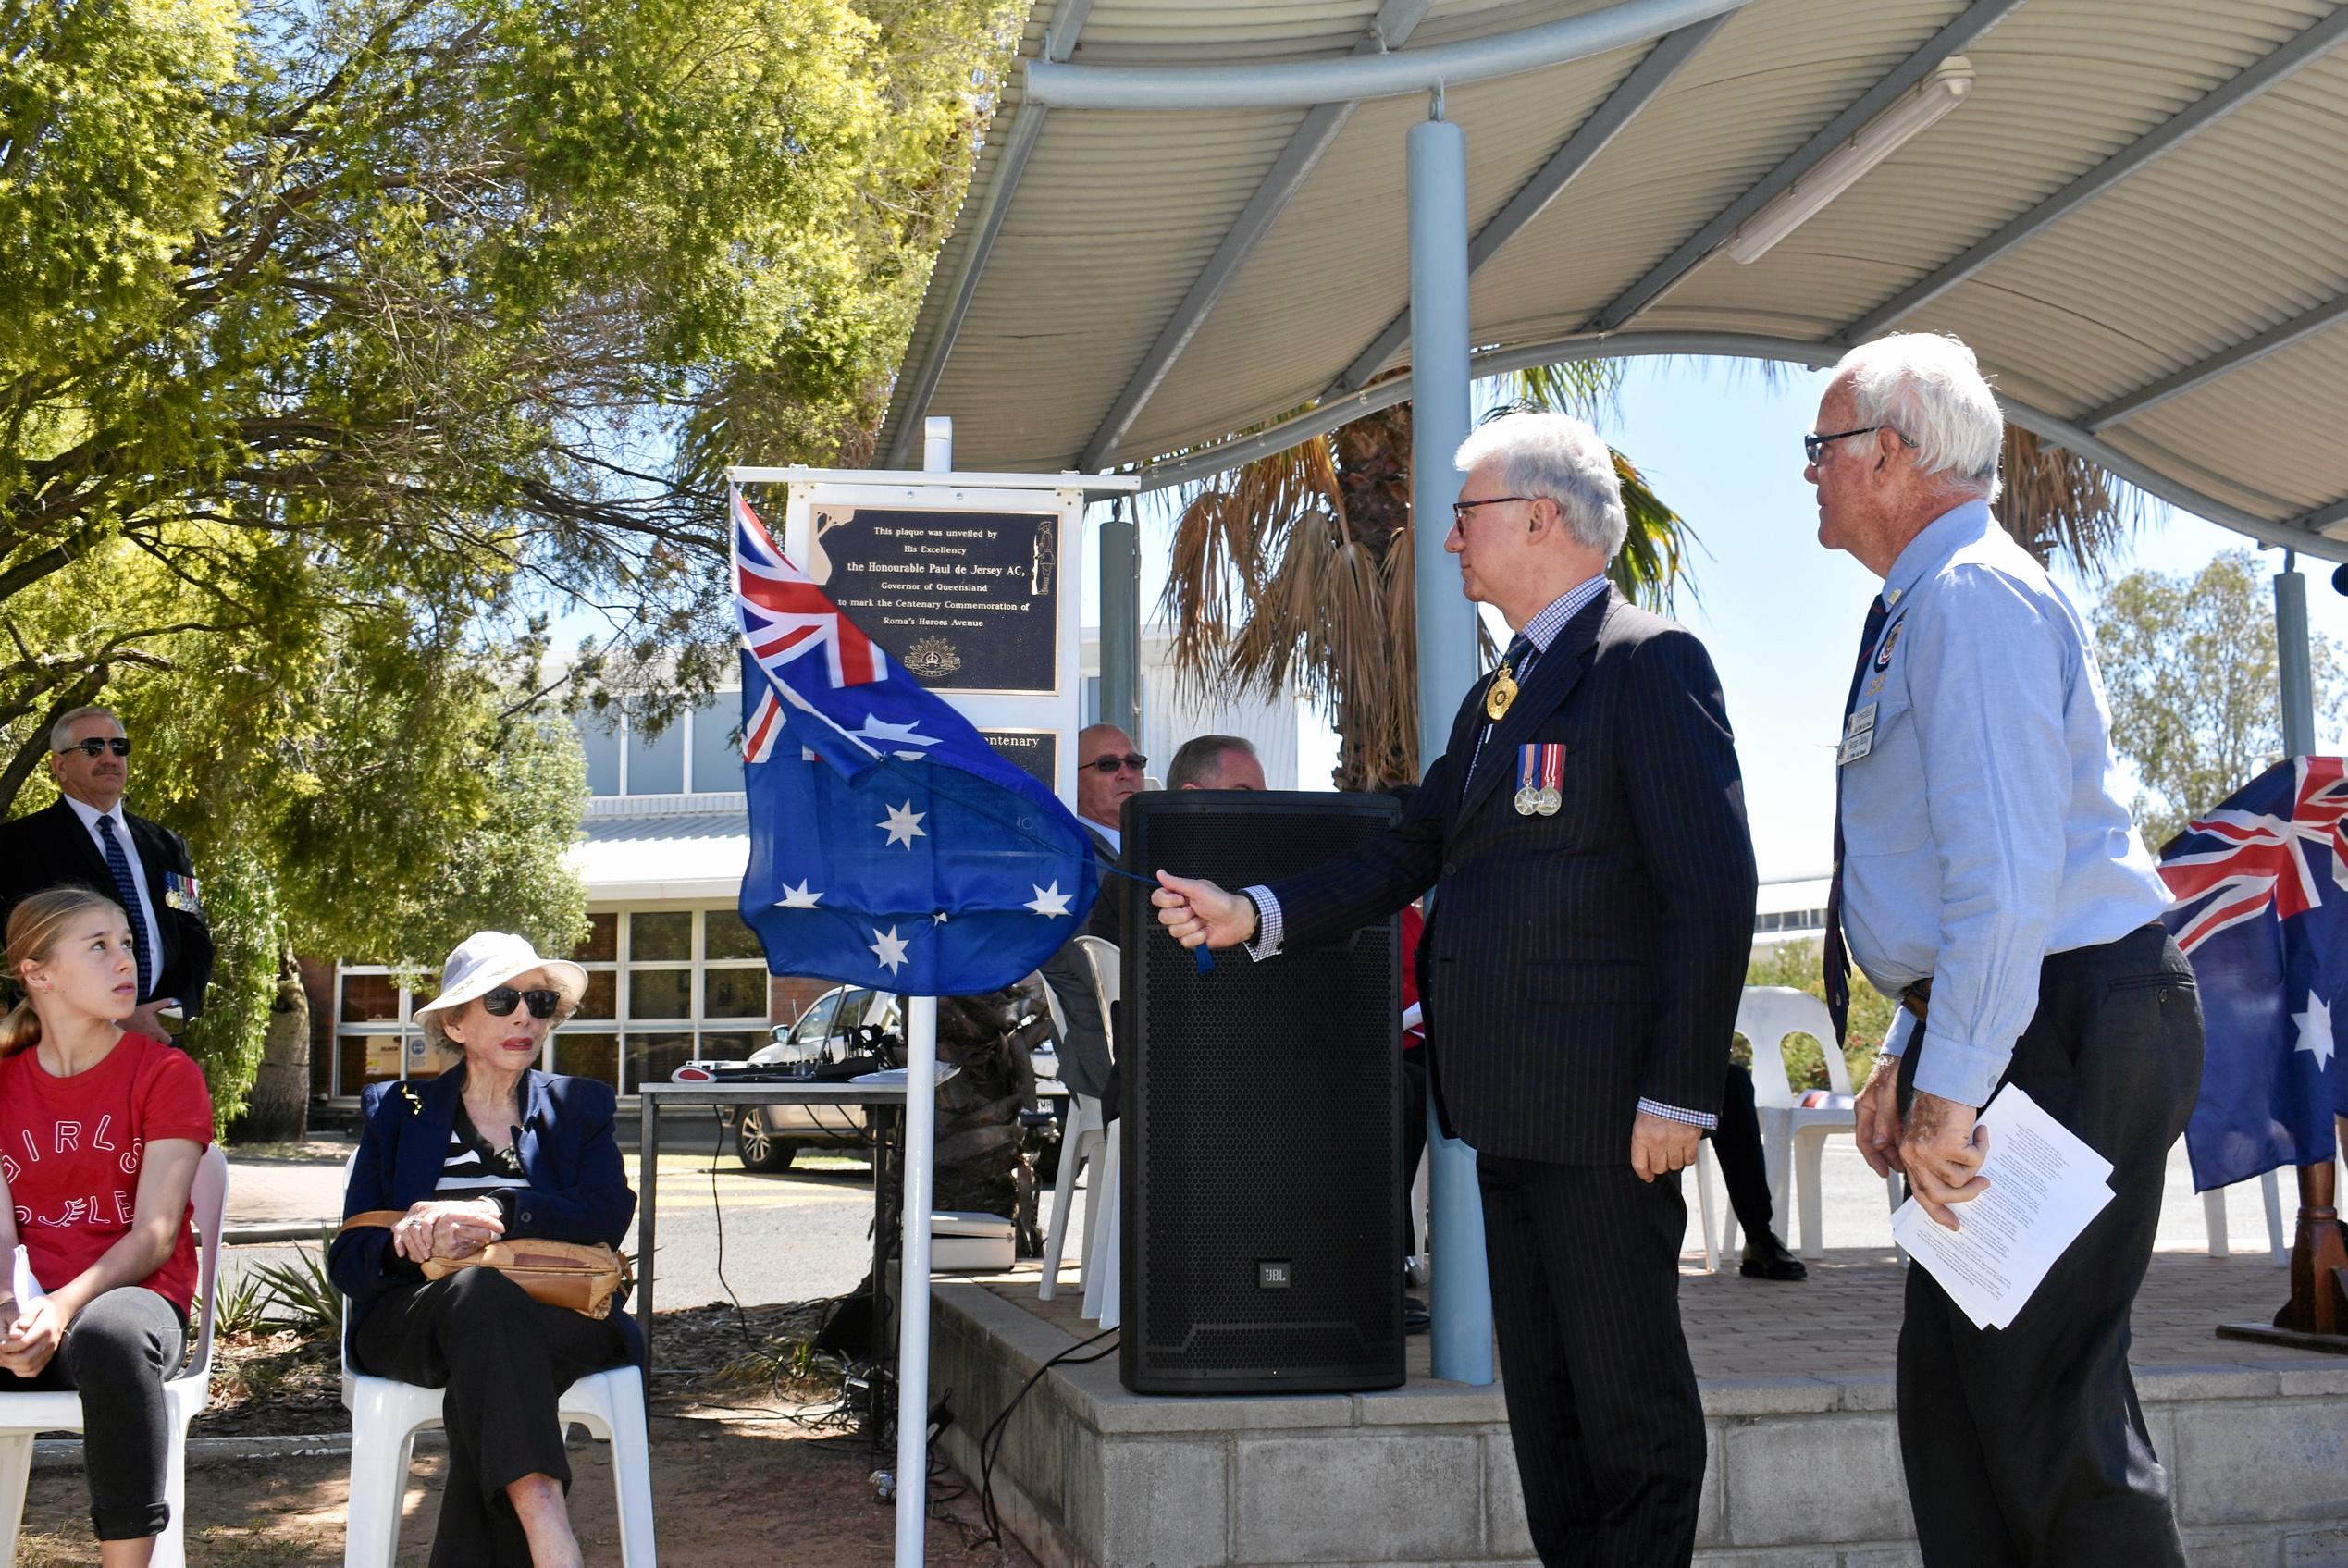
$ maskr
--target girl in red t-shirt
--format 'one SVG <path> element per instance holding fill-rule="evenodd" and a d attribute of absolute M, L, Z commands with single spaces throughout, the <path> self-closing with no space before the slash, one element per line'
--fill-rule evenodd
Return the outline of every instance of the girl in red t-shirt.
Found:
<path fill-rule="evenodd" d="M 200 1068 L 172 1045 L 119 1028 L 137 1004 L 138 970 L 130 926 L 116 903 L 86 889 L 67 888 L 36 894 L 17 905 L 5 929 L 7 967 L 28 996 L 0 1021 L 0 1175 L 6 1186 L 0 1221 L 0 1264 L 20 1241 L 44 1297 L 21 1303 L 0 1282 L 0 1388 L 75 1389 L 83 1394 L 85 1476 L 105 1568 L 146 1564 L 170 1513 L 166 1499 L 167 1417 L 163 1382 L 179 1369 L 196 1274 L 189 1201 L 199 1160 L 212 1135 L 213 1110 Z"/>

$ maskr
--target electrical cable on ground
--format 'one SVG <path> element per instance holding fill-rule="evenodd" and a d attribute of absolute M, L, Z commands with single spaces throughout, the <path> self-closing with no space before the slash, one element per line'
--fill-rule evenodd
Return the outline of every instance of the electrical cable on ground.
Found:
<path fill-rule="evenodd" d="M 1076 1353 L 1120 1331 L 1113 1327 L 1102 1330 L 1047 1360 L 1032 1374 L 1007 1405 L 982 1433 L 979 1440 L 982 1509 L 987 1531 L 970 1545 L 1001 1544 L 1001 1523 L 992 1494 L 991 1479 L 994 1463 L 1007 1437 L 1009 1420 L 1032 1388 L 1055 1366 L 1085 1364 L 1104 1358 L 1119 1348 L 1116 1342 L 1091 1355 L 1079 1357 Z"/>

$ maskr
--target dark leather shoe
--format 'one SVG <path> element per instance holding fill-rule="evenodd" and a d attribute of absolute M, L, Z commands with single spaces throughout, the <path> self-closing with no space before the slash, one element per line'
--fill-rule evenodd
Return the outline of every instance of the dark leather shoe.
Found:
<path fill-rule="evenodd" d="M 1428 1307 L 1417 1298 L 1406 1295 L 1403 1299 L 1403 1322 L 1406 1336 L 1427 1332 L 1430 1325 Z"/>
<path fill-rule="evenodd" d="M 1749 1239 L 1743 1250 L 1739 1271 L 1741 1276 L 1778 1282 L 1799 1281 L 1807 1278 L 1806 1265 L 1773 1232 L 1764 1232 L 1756 1240 Z"/>

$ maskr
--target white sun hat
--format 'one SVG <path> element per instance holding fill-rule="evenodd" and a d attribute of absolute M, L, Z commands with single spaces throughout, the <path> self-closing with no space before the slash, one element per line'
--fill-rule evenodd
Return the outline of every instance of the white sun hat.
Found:
<path fill-rule="evenodd" d="M 421 1024 L 428 1043 L 444 1051 L 451 1047 L 439 1015 L 451 1011 L 534 969 L 544 969 L 550 988 L 562 994 L 564 1013 L 576 1006 L 587 985 L 586 970 L 570 960 L 542 958 L 527 939 L 511 932 L 486 931 L 475 932 L 451 952 L 442 969 L 440 993 L 411 1015 Z"/>

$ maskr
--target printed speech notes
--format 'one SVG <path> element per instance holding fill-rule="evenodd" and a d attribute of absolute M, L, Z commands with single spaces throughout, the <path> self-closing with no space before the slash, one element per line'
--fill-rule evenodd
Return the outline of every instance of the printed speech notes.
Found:
<path fill-rule="evenodd" d="M 1955 1207 L 1961 1228 L 1952 1233 L 1927 1216 L 1911 1196 L 1893 1216 L 1893 1236 L 1917 1264 L 1924 1266 L 1977 1327 L 2007 1328 L 2067 1248 L 2112 1199 L 2110 1163 L 2045 1112 L 2021 1090 L 2009 1084 L 1996 1096 L 1981 1116 L 1979 1125 L 1989 1129 L 1989 1147 L 1982 1173 L 1990 1184 L 1979 1196 Z"/>

